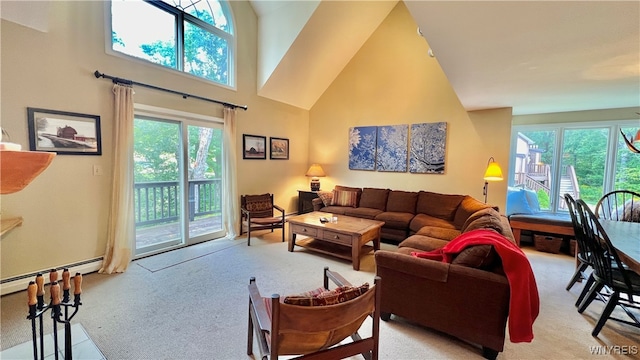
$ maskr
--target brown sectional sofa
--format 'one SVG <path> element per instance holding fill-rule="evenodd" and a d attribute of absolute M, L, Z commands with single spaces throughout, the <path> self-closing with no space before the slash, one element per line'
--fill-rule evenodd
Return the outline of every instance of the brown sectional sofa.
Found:
<path fill-rule="evenodd" d="M 507 218 L 499 213 L 497 208 L 481 202 L 470 196 L 442 194 L 424 191 L 412 192 L 384 189 L 366 188 L 362 189 L 337 186 L 337 189 L 359 191 L 357 207 L 323 205 L 322 200 L 314 199 L 314 210 L 368 218 L 385 221 L 382 231 L 382 238 L 399 243 L 397 251 L 380 250 L 375 253 L 376 273 L 383 279 L 381 307 L 382 319 L 389 320 L 392 314 L 481 346 L 485 357 L 493 360 L 503 349 L 509 307 L 510 289 L 508 281 L 502 270 L 499 256 L 490 245 L 476 246 L 466 249 L 455 258 L 451 264 L 411 256 L 411 252 L 429 251 L 440 248 L 462 233 L 480 228 L 493 229 L 516 243 Z"/>

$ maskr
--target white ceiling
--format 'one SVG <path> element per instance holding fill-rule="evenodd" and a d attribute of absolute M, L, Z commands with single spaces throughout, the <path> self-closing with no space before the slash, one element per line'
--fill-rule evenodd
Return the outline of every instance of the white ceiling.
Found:
<path fill-rule="evenodd" d="M 615 108 L 640 107 L 640 1 L 443 1 L 409 0 L 406 5 L 430 46 L 463 105 L 467 110 L 512 107 L 514 115 Z M 326 30 L 330 21 L 347 21 L 344 16 L 335 16 L 336 12 L 345 12 L 346 1 L 322 0 L 322 7 L 311 16 L 291 44 L 291 48 L 305 51 L 286 51 L 273 72 L 263 76 L 268 80 L 257 89 L 267 97 L 277 93 L 277 100 L 308 109 L 341 70 L 336 64 L 346 64 L 362 45 L 363 39 L 354 37 L 351 43 L 340 38 L 341 51 L 332 53 L 332 67 L 314 65 L 314 61 L 327 61 L 312 50 L 324 48 L 309 42 L 315 38 L 308 33 L 330 34 Z M 47 2 L 8 2 L 0 0 L 2 18 L 44 31 L 48 28 L 49 7 Z M 381 21 L 380 15 L 387 11 L 371 4 L 386 1 L 390 10 L 397 0 L 381 0 L 376 2 L 352 1 L 349 14 L 358 6 L 366 13 L 370 6 L 377 9 L 377 16 L 357 16 L 357 26 L 364 29 L 361 34 L 374 31 Z M 317 81 L 305 87 L 305 98 L 300 97 L 301 89 L 290 86 L 275 86 L 275 84 L 291 84 L 290 78 L 300 78 L 301 66 L 291 67 L 291 63 L 304 64 L 318 72 L 327 71 L 316 75 L 330 81 Z M 259 18 L 300 1 L 249 0 Z"/>
<path fill-rule="evenodd" d="M 640 2 L 588 1 L 584 2 L 566 1 L 425 1 L 414 0 L 404 2 L 430 46 L 463 105 L 468 110 L 507 107 L 513 107 L 513 115 L 630 107 L 640 107 Z M 251 3 L 259 17 L 288 4 L 280 1 L 253 0 Z M 317 57 L 311 52 L 306 52 L 303 62 L 310 63 Z M 279 93 L 280 100 L 286 102 L 287 96 Z M 297 104 L 305 109 L 309 105 Z M 354 44 L 357 50 L 362 44 Z M 307 43 L 306 49 L 314 48 Z"/>

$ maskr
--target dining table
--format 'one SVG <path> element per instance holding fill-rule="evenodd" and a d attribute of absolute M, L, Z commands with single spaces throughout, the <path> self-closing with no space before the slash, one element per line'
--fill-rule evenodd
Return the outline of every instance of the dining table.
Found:
<path fill-rule="evenodd" d="M 621 261 L 625 264 L 632 270 L 640 274 L 640 223 L 609 220 L 599 219 L 602 227 L 608 236 L 611 243 L 618 252 Z"/>

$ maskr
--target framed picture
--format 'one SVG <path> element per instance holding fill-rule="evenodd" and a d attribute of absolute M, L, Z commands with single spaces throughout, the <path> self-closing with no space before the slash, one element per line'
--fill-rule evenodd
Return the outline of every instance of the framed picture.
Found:
<path fill-rule="evenodd" d="M 264 136 L 243 134 L 243 159 L 266 159 L 266 137 Z"/>
<path fill-rule="evenodd" d="M 70 154 L 71 155 L 101 155 L 101 145 L 100 116 L 52 110 L 33 108 L 27 108 L 28 116 L 29 144 L 32 151 L 42 151 L 55 152 L 60 155 Z"/>
<path fill-rule="evenodd" d="M 289 140 L 284 138 L 280 138 L 270 137 L 270 159 L 279 160 L 289 160 Z"/>

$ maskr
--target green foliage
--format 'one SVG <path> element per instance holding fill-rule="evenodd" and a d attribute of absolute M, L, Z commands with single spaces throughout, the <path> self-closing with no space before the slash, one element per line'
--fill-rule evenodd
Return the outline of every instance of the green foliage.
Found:
<path fill-rule="evenodd" d="M 178 164 L 178 160 L 180 152 L 180 129 L 178 124 L 174 123 L 155 121 L 136 118 L 134 122 L 134 181 L 139 182 L 162 181 L 176 181 L 179 179 Z"/>
<path fill-rule="evenodd" d="M 550 209 L 550 201 L 549 197 L 545 191 L 541 189 L 537 191 L 537 195 L 541 210 L 542 209 Z"/>
<path fill-rule="evenodd" d="M 563 169 L 563 176 L 568 175 L 564 172 L 569 165 L 574 167 L 579 185 L 580 197 L 589 204 L 595 205 L 604 193 L 604 184 L 607 159 L 609 128 L 588 128 L 584 129 L 565 129 L 563 136 L 563 146 L 561 160 L 561 165 Z M 615 189 L 625 189 L 640 192 L 640 156 L 629 151 L 620 136 L 616 136 L 616 160 L 614 172 Z M 533 140 L 542 152 L 541 159 L 546 164 L 554 165 L 556 134 L 556 130 L 551 131 L 535 131 L 523 132 L 524 135 Z M 543 191 L 538 191 L 541 208 L 549 208 L 550 204 L 547 194 Z M 640 128 L 623 128 L 623 132 L 634 135 Z"/>

